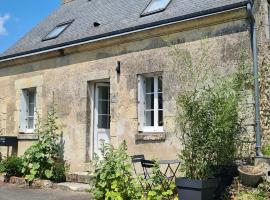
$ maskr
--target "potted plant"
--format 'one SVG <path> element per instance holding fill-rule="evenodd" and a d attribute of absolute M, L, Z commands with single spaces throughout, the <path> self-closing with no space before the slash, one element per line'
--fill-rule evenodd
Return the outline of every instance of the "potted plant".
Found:
<path fill-rule="evenodd" d="M 257 166 L 243 165 L 238 167 L 240 182 L 244 185 L 250 187 L 257 187 L 262 180 L 263 175 L 265 174 L 261 168 Z"/>
<path fill-rule="evenodd" d="M 182 135 L 181 140 L 183 148 L 180 154 L 180 158 L 183 162 L 181 167 L 186 177 L 176 178 L 176 184 L 180 200 L 211 200 L 215 198 L 215 192 L 221 179 L 220 175 L 218 172 L 220 167 L 224 168 L 233 166 L 236 154 L 238 137 L 243 130 L 241 120 L 238 114 L 238 108 L 241 95 L 240 89 L 243 87 L 243 80 L 241 73 L 237 73 L 226 79 L 220 80 L 212 87 L 208 86 L 198 90 L 184 94 L 179 97 L 178 105 L 180 106 L 179 123 Z"/>

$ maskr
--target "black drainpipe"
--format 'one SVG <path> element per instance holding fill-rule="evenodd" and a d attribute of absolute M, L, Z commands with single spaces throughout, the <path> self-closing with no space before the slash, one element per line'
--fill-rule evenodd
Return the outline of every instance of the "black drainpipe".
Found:
<path fill-rule="evenodd" d="M 263 155 L 261 151 L 261 135 L 260 116 L 260 101 L 259 97 L 260 93 L 258 76 L 258 63 L 257 44 L 256 26 L 256 22 L 253 11 L 254 7 L 253 8 L 254 4 L 252 0 L 250 0 L 247 5 L 247 9 L 250 21 L 251 29 L 251 42 L 253 58 L 253 65 L 254 85 L 254 89 L 255 109 L 255 122 L 256 142 L 256 156 L 261 156 Z"/>

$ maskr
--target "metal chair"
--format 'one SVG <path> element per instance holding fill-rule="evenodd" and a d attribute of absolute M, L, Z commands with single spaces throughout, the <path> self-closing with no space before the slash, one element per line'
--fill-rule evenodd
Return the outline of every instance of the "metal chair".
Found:
<path fill-rule="evenodd" d="M 142 154 L 140 155 L 135 155 L 131 156 L 133 168 L 134 168 L 135 175 L 137 176 L 140 183 L 142 187 L 144 187 L 142 181 L 141 182 L 138 172 L 137 174 L 136 165 L 135 167 L 136 163 L 140 163 L 140 167 L 141 165 L 141 160 L 144 160 L 145 158 L 146 157 Z"/>
<path fill-rule="evenodd" d="M 142 162 L 140 161 L 145 159 L 145 157 L 142 153 L 141 155 L 135 155 L 131 156 L 133 167 L 136 175 L 137 175 L 136 166 L 135 168 L 135 163 L 140 163 Z"/>
<path fill-rule="evenodd" d="M 150 160 L 147 160 L 143 159 L 142 161 L 141 159 L 141 163 L 143 170 L 144 174 L 144 178 L 146 179 L 150 178 L 150 174 L 149 169 L 153 168 L 155 164 L 155 162 Z"/>

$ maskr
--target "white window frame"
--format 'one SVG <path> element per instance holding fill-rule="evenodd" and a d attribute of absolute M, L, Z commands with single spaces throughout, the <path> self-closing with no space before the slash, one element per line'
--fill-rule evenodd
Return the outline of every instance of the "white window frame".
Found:
<path fill-rule="evenodd" d="M 30 88 L 26 89 L 22 89 L 21 91 L 20 106 L 20 118 L 19 131 L 22 133 L 34 133 L 36 121 L 36 88 Z M 29 92 L 34 92 L 34 105 L 33 128 L 28 128 L 29 123 L 28 120 L 30 116 L 29 115 L 29 103 L 30 105 L 29 98 Z"/>
<path fill-rule="evenodd" d="M 162 76 L 161 77 L 163 78 L 162 74 L 147 74 L 145 75 L 138 75 L 138 126 L 139 132 L 146 132 L 144 133 L 151 132 L 164 132 L 164 123 L 162 127 L 158 125 L 158 113 L 159 109 L 158 108 L 158 77 Z M 154 79 L 154 126 L 146 126 L 146 121 L 145 123 L 146 118 L 145 114 L 146 108 L 145 98 L 146 94 L 145 87 L 146 82 L 145 79 L 147 77 L 153 77 Z M 163 121 L 164 119 L 164 110 L 163 112 Z"/>

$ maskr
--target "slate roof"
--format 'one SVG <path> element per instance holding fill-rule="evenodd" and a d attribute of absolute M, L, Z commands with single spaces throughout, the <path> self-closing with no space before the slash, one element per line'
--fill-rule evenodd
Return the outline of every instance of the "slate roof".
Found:
<path fill-rule="evenodd" d="M 140 15 L 149 3 L 151 0 L 76 0 L 62 5 L 11 47 L 0 56 L 0 60 L 1 60 L 40 51 L 63 46 L 72 43 L 76 43 L 84 41 L 89 41 L 111 35 L 126 32 L 156 25 L 211 13 L 239 7 L 246 5 L 246 0 L 172 0 L 171 2 L 165 11 L 154 14 L 148 16 L 140 17 Z M 57 25 L 70 20 L 75 20 L 58 38 L 52 40 L 42 41 L 42 38 L 46 35 Z M 95 21 L 101 24 L 101 25 L 97 27 L 92 26 Z"/>

